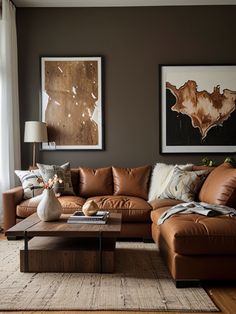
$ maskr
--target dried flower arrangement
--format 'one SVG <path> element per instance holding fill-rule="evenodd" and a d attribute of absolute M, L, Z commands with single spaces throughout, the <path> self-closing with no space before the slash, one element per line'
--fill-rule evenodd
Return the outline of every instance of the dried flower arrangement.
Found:
<path fill-rule="evenodd" d="M 46 182 L 45 183 L 42 179 L 38 178 L 38 179 L 40 186 L 41 186 L 46 189 L 52 189 L 57 182 L 60 183 L 64 182 L 63 181 L 61 178 L 60 179 L 56 173 L 53 177 L 54 178 L 48 178 L 50 179 Z"/>

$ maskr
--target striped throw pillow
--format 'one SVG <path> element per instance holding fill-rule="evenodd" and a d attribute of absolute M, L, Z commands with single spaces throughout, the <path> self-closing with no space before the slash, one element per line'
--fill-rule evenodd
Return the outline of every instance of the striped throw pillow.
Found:
<path fill-rule="evenodd" d="M 25 170 L 15 170 L 15 173 L 19 178 L 21 182 L 22 186 L 24 190 L 24 199 L 29 199 L 35 196 L 42 194 L 44 188 L 40 185 L 40 179 L 42 183 L 42 177 L 39 171 L 40 170 L 33 170 L 29 171 Z"/>

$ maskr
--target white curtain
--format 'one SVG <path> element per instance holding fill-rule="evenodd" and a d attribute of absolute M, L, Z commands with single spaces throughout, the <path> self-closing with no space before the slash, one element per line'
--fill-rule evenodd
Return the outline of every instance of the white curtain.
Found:
<path fill-rule="evenodd" d="M 14 186 L 15 182 L 14 169 L 20 169 L 21 164 L 20 157 L 20 136 L 19 113 L 18 88 L 17 50 L 16 21 L 16 12 L 14 5 L 8 0 L 2 0 L 2 19 L 0 19 L 0 226 L 3 221 L 2 198 L 2 192 Z"/>

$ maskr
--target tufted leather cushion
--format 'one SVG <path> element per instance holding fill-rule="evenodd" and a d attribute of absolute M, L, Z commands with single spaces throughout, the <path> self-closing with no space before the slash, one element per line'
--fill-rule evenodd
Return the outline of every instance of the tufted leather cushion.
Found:
<path fill-rule="evenodd" d="M 59 200 L 61 204 L 63 209 L 63 213 L 67 214 L 71 214 L 78 210 L 82 209 L 83 204 L 85 203 L 85 199 L 81 197 L 77 196 L 61 196 L 57 199 Z"/>
<path fill-rule="evenodd" d="M 150 166 L 142 166 L 144 167 L 130 168 L 124 168 L 112 167 L 114 186 L 114 195 L 126 195 L 138 197 L 142 198 L 146 200 L 147 200 L 148 196 L 148 191 L 149 183 L 151 168 Z"/>
<path fill-rule="evenodd" d="M 159 226 L 157 223 L 160 217 L 164 212 L 170 208 L 171 207 L 166 204 L 163 204 L 163 206 L 157 209 L 151 211 L 151 221 L 156 225 L 157 225 L 158 228 L 160 228 L 160 224 Z"/>
<path fill-rule="evenodd" d="M 183 201 L 174 199 L 156 199 L 148 203 L 152 206 L 153 210 L 158 209 L 164 207 L 171 207 L 181 203 L 183 203 Z"/>
<path fill-rule="evenodd" d="M 41 196 L 37 196 L 30 199 L 25 200 L 20 203 L 16 208 L 16 215 L 23 218 L 27 217 L 36 212 L 37 208 L 38 205 L 41 200 L 42 196 L 41 194 Z"/>
<path fill-rule="evenodd" d="M 117 212 L 122 213 L 122 221 L 125 222 L 150 222 L 150 213 L 152 209 L 150 205 L 143 199 L 137 197 L 123 196 L 102 196 L 98 197 L 93 197 L 88 199 L 87 201 L 89 200 L 93 200 L 98 204 L 99 208 L 104 210 L 108 210 L 111 212 Z"/>
<path fill-rule="evenodd" d="M 113 188 L 112 171 L 111 167 L 102 168 L 96 169 L 82 167 L 81 166 L 79 170 L 80 172 L 80 184 L 79 193 L 82 197 L 86 197 L 104 195 L 112 195 L 113 193 Z"/>
<path fill-rule="evenodd" d="M 195 255 L 230 254 L 235 255 L 236 241 L 236 218 L 223 216 L 211 217 L 207 217 L 196 214 L 189 214 L 183 215 L 179 214 L 168 219 L 161 225 L 159 227 L 161 232 L 161 236 L 165 241 L 168 247 L 173 251 L 179 254 L 186 255 Z"/>
<path fill-rule="evenodd" d="M 222 205 L 235 206 L 235 201 L 234 203 L 235 198 L 236 180 L 236 169 L 232 167 L 232 165 L 228 163 L 224 163 L 217 167 L 209 174 L 202 187 L 199 194 L 199 200 L 203 202 Z"/>
<path fill-rule="evenodd" d="M 57 199 L 59 200 L 61 204 L 63 209 L 63 213 L 71 214 L 75 212 L 76 210 L 81 209 L 84 203 L 85 203 L 85 199 L 82 198 L 77 196 L 61 196 Z M 22 217 L 23 218 L 27 217 L 36 212 L 37 208 L 38 205 L 41 199 L 41 197 L 35 197 L 30 199 L 29 199 L 22 202 L 18 205 L 17 206 L 16 212 L 18 217 Z"/>

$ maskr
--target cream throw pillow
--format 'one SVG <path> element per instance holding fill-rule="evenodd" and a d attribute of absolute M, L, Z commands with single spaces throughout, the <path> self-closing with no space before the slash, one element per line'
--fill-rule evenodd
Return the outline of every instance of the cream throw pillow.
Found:
<path fill-rule="evenodd" d="M 153 200 L 158 198 L 165 189 L 170 180 L 171 177 L 173 172 L 176 165 L 171 165 L 163 163 L 157 163 L 153 169 L 152 173 L 150 186 L 149 191 L 148 200 L 149 202 Z M 185 165 L 178 165 L 179 168 L 185 170 L 192 170 L 192 168 L 193 164 L 187 164 Z"/>
<path fill-rule="evenodd" d="M 42 181 L 42 178 L 40 173 L 39 170 L 30 170 L 32 171 L 26 170 L 15 170 L 15 173 L 19 178 L 21 182 L 24 192 L 24 199 L 29 199 L 36 196 L 41 194 L 42 193 L 44 188 L 40 185 L 40 181 Z"/>
<path fill-rule="evenodd" d="M 199 190 L 209 171 L 205 170 L 195 171 L 186 171 L 181 169 L 177 166 L 176 165 L 173 172 L 169 182 L 166 187 L 164 191 L 161 194 L 159 198 L 164 199 L 169 199 L 167 198 L 181 200 L 185 202 L 189 202 L 194 201 L 196 196 L 199 191 Z"/>

